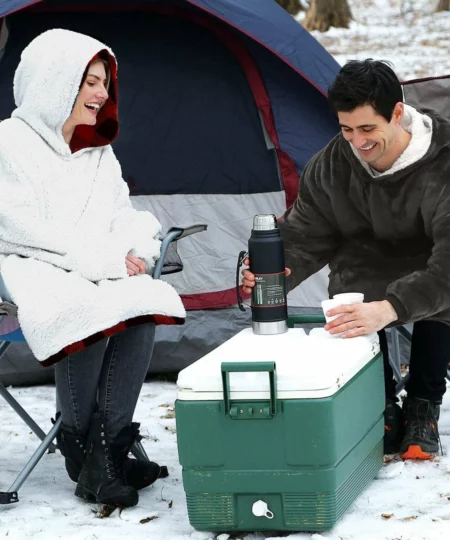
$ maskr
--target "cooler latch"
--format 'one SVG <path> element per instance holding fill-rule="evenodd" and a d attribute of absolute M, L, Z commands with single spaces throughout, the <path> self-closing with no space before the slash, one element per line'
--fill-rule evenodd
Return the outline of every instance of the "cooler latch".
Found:
<path fill-rule="evenodd" d="M 273 417 L 273 414 L 271 412 L 270 402 L 249 402 L 235 403 L 233 402 L 229 413 L 230 417 L 237 420 L 247 420 L 252 419 L 254 420 L 269 419 Z"/>
<path fill-rule="evenodd" d="M 276 366 L 275 362 L 223 362 L 221 366 L 225 414 L 230 416 L 233 419 L 240 419 L 244 420 L 255 419 L 272 419 L 276 414 L 277 401 L 276 378 Z M 229 373 L 234 372 L 268 372 L 269 376 L 270 394 L 270 401 L 256 402 L 249 401 L 231 404 L 230 397 L 230 392 Z"/>

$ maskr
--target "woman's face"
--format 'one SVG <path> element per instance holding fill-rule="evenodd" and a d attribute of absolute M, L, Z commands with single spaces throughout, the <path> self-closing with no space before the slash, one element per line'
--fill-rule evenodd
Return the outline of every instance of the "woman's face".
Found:
<path fill-rule="evenodd" d="M 71 115 L 69 120 L 72 126 L 81 125 L 96 125 L 97 117 L 99 111 L 106 101 L 108 97 L 107 84 L 107 79 L 105 67 L 102 61 L 97 61 L 89 66 L 86 78 L 82 85 L 78 95 Z"/>

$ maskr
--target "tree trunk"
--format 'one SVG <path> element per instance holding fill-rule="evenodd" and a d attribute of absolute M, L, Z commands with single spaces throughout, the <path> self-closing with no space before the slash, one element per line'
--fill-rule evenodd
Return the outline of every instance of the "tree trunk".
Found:
<path fill-rule="evenodd" d="M 282 7 L 289 13 L 292 15 L 296 15 L 299 11 L 304 10 L 304 7 L 301 5 L 300 0 L 276 0 L 277 3 Z"/>
<path fill-rule="evenodd" d="M 445 11 L 450 11 L 450 0 L 439 0 L 438 7 L 437 5 L 436 12 Z"/>
<path fill-rule="evenodd" d="M 350 22 L 352 18 L 351 12 L 347 2 L 347 0 L 311 0 L 310 6 L 306 14 L 303 25 L 308 31 L 316 30 L 323 32 L 327 31 L 330 27 L 344 28 L 348 28 Z"/>

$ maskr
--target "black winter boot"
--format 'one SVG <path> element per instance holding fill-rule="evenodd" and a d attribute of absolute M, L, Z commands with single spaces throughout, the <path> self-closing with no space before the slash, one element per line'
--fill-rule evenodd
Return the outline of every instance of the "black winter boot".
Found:
<path fill-rule="evenodd" d="M 400 407 L 395 401 L 389 398 L 386 398 L 386 405 L 384 413 L 384 454 L 392 454 L 400 451 L 400 444 L 402 440 L 404 432 L 404 425 L 402 409 Z"/>
<path fill-rule="evenodd" d="M 65 426 L 61 425 L 61 429 L 57 436 L 57 443 L 62 455 L 65 457 L 65 464 L 67 472 L 71 480 L 78 483 L 78 478 L 86 455 L 85 438 L 79 435 L 72 434 Z"/>
<path fill-rule="evenodd" d="M 129 426 L 124 427 L 117 436 L 111 443 L 112 456 L 116 463 L 117 467 L 124 470 L 126 480 L 128 485 L 132 486 L 137 490 L 142 489 L 152 484 L 159 478 L 168 477 L 167 467 L 158 465 L 154 462 L 128 458 L 128 455 L 134 443 L 141 440 L 139 433 L 139 428 L 140 424 L 134 422 Z"/>
<path fill-rule="evenodd" d="M 136 441 L 140 442 L 142 438 L 139 434 L 139 423 L 132 423 L 131 426 L 122 429 L 112 446 L 114 454 L 114 459 L 120 459 L 123 463 L 123 467 L 126 483 L 138 490 L 142 489 L 151 485 L 158 479 L 167 477 L 169 474 L 166 466 L 159 466 L 156 462 L 133 459 L 127 456 Z M 86 454 L 86 438 L 80 435 L 75 435 L 68 430 L 64 425 L 61 425 L 61 430 L 57 436 L 58 447 L 65 458 L 65 463 L 66 469 L 71 480 L 77 483 L 78 479 Z M 52 423 L 56 422 L 52 419 Z"/>
<path fill-rule="evenodd" d="M 431 459 L 436 456 L 439 452 L 440 441 L 438 429 L 438 422 L 440 413 L 440 409 L 439 405 L 431 401 L 407 396 L 404 401 L 403 406 L 405 433 L 401 444 L 400 451 L 402 459 L 415 459 L 424 460 Z"/>
<path fill-rule="evenodd" d="M 72 481 L 77 482 L 85 457 L 85 437 L 80 435 L 76 435 L 63 424 L 61 424 L 60 430 L 57 434 L 56 437 L 58 448 L 65 459 L 65 464 L 68 475 Z M 61 415 L 61 413 L 57 411 L 55 419 L 51 418 L 52 425 L 53 423 L 54 425 Z"/>
<path fill-rule="evenodd" d="M 98 503 L 106 504 L 114 506 L 125 507 L 135 506 L 139 499 L 137 491 L 126 483 L 124 476 L 123 468 L 119 467 L 117 461 L 113 458 L 113 454 L 108 436 L 106 420 L 99 414 L 95 414 L 92 419 L 87 439 L 86 450 L 86 456 L 79 477 L 75 495 L 82 498 L 93 499 Z"/>

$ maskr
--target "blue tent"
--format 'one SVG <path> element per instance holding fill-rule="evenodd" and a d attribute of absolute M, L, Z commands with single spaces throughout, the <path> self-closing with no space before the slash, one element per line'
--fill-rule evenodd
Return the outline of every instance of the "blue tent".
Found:
<path fill-rule="evenodd" d="M 151 16 L 151 9 L 160 4 L 173 7 L 173 16 L 178 11 L 201 12 L 223 26 L 243 42 L 257 64 L 269 96 L 280 147 L 291 159 L 300 173 L 309 158 L 326 143 L 337 130 L 335 119 L 329 111 L 325 99 L 327 89 L 340 67 L 327 51 L 285 11 L 273 0 L 186 0 L 164 1 L 152 0 L 129 3 L 112 0 L 77 1 L 63 0 L 54 1 L 3 0 L 0 10 L 0 18 L 12 12 L 10 24 L 11 53 L 9 63 L 1 71 L 1 94 L 0 118 L 5 118 L 13 107 L 10 89 L 12 72 L 17 64 L 19 52 L 36 34 L 55 25 L 76 29 L 102 37 L 116 51 L 125 50 L 120 57 L 121 65 L 130 53 L 130 46 L 121 47 L 129 38 L 135 40 L 136 22 L 140 21 L 143 33 L 145 33 L 142 17 Z M 130 158 L 130 173 L 126 176 L 136 179 L 131 162 Z M 227 187 L 215 184 L 215 189 L 221 192 Z M 140 11 L 138 21 L 133 19 L 133 15 Z M 270 179 L 266 179 L 268 189 L 272 188 Z M 144 192 L 138 184 L 136 194 Z M 265 177 L 257 170 L 259 180 Z M 178 191 L 179 186 L 172 184 L 173 190 Z M 118 152 L 120 158 L 121 146 L 118 142 Z M 129 81 L 123 80 L 123 88 L 127 85 Z M 126 159 L 122 162 L 127 170 Z M 127 103 L 121 100 L 122 108 Z M 186 39 L 191 36 L 186 31 Z M 127 28 L 124 21 L 130 22 Z M 89 17 L 82 15 L 90 12 Z M 109 24 L 110 30 L 104 27 Z"/>
<path fill-rule="evenodd" d="M 236 318 L 234 280 L 237 253 L 245 247 L 254 214 L 270 212 L 280 216 L 296 195 L 299 177 L 307 161 L 338 132 L 338 124 L 327 103 L 327 89 L 339 70 L 338 64 L 312 36 L 273 0 L 137 0 L 130 2 L 115 0 L 2 0 L 0 17 L 4 17 L 0 41 L 7 44 L 0 53 L 0 120 L 9 117 L 14 107 L 12 88 L 13 76 L 24 47 L 41 32 L 56 27 L 69 29 L 90 35 L 109 45 L 116 54 L 119 64 L 119 94 L 120 136 L 114 146 L 135 205 L 153 211 L 166 229 L 175 222 L 181 224 L 203 221 L 209 224 L 208 233 L 179 243 L 179 252 L 186 263 L 184 273 L 168 278 L 182 294 L 186 307 L 192 311 L 184 328 L 166 332 L 186 332 L 189 336 L 183 345 L 183 336 L 167 337 L 181 353 L 177 355 L 165 342 L 165 357 L 180 358 L 179 368 L 230 336 L 241 322 L 231 323 Z M 300 289 L 300 296 L 291 305 L 306 305 L 309 292 Z M 221 310 L 204 311 L 208 308 L 226 308 Z M 316 291 L 314 301 L 323 294 Z M 325 288 L 324 280 L 316 285 Z M 309 291 L 315 288 L 309 281 Z M 218 323 L 220 316 L 226 323 Z M 220 331 L 226 327 L 228 335 Z"/>

